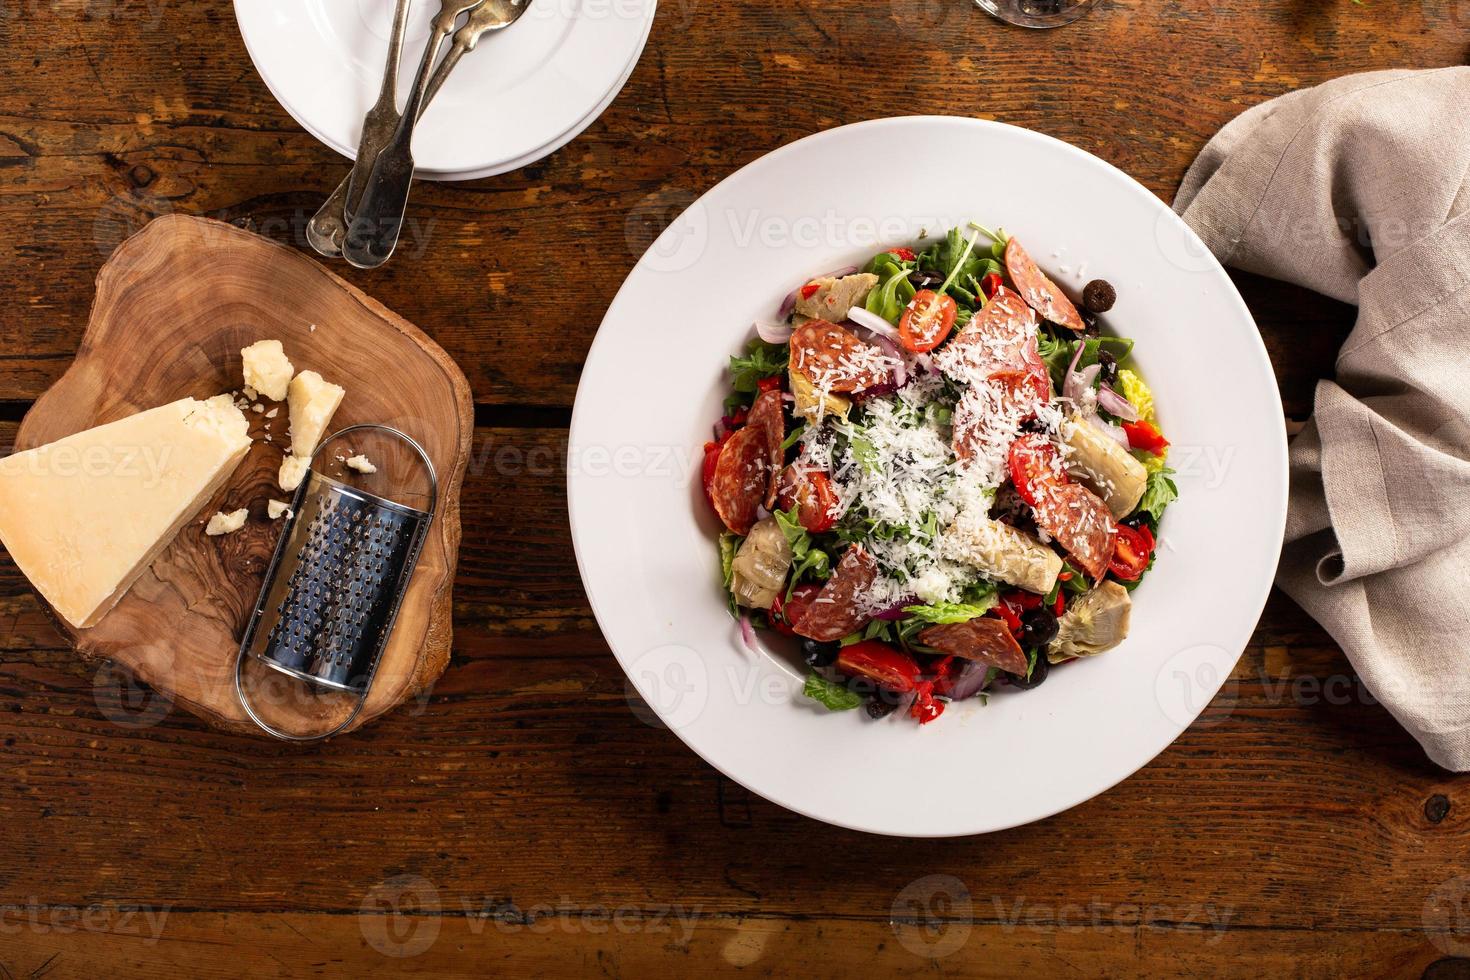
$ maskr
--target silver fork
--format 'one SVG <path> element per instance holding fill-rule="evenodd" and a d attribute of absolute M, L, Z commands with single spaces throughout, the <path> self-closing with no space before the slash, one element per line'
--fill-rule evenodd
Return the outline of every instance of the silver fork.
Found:
<path fill-rule="evenodd" d="M 466 24 L 455 33 L 453 45 L 431 80 L 425 78 L 427 55 L 392 140 L 379 153 L 358 206 L 349 216 L 349 230 L 341 253 L 348 262 L 358 268 L 377 268 L 391 257 L 398 241 L 414 174 L 412 138 L 422 106 L 437 93 L 461 58 L 475 48 L 484 34 L 506 28 L 522 16 L 533 0 L 481 0 L 474 8 Z M 450 0 L 442 0 L 445 8 L 435 22 L 436 31 L 429 50 L 436 50 L 458 15 L 445 17 L 450 8 L 467 9 L 465 4 Z M 441 22 L 448 23 L 443 35 L 437 33 Z"/>
<path fill-rule="evenodd" d="M 339 257 L 347 230 L 346 215 L 354 211 L 361 194 L 361 190 L 381 149 L 391 137 L 399 120 L 396 99 L 398 72 L 411 0 L 397 0 L 390 35 L 387 58 L 378 99 L 365 116 L 358 149 L 352 169 L 307 225 L 306 233 L 309 244 L 320 254 L 327 257 Z"/>

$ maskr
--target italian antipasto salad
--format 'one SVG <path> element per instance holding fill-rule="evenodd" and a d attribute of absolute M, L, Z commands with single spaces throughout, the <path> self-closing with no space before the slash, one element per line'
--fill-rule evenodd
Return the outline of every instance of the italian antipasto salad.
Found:
<path fill-rule="evenodd" d="M 1017 239 L 973 224 L 934 242 L 882 251 L 866 264 L 803 282 L 730 366 L 731 395 L 703 459 L 704 492 L 725 528 L 718 541 L 724 585 L 747 646 L 755 649 L 754 630 L 767 628 L 797 637 L 810 670 L 803 693 L 831 710 L 865 709 L 875 719 L 903 710 L 922 724 L 936 719 L 950 702 L 1043 684 L 1051 666 L 1111 650 L 1128 635 L 1132 592 L 1154 563 L 1159 519 L 1177 494 L 1149 388 L 1131 363 L 1132 340 L 1101 333 L 1099 320 L 1115 303 L 1114 287 L 1099 279 L 1086 284 L 1079 307 L 1039 268 Z"/>

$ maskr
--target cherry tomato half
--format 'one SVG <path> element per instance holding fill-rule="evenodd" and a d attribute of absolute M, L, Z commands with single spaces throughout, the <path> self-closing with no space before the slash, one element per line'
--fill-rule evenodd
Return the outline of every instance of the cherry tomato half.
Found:
<path fill-rule="evenodd" d="M 856 643 L 842 648 L 835 663 L 836 669 L 849 676 L 866 678 L 885 690 L 901 694 L 908 693 L 914 690 L 919 679 L 920 669 L 914 660 L 902 652 L 878 641 L 869 640 Z"/>
<path fill-rule="evenodd" d="M 1018 493 L 1025 502 L 1033 507 L 1037 505 L 1040 486 L 1045 483 L 1069 483 L 1064 470 L 1060 468 L 1060 454 L 1056 447 L 1040 434 L 1028 434 L 1016 440 L 1010 448 L 1008 462 L 1010 475 Z"/>
<path fill-rule="evenodd" d="M 1149 452 L 1156 456 L 1162 456 L 1170 445 L 1155 426 L 1149 422 L 1140 420 L 1136 422 L 1123 422 L 1122 426 L 1127 436 L 1131 447 Z"/>
<path fill-rule="evenodd" d="M 803 469 L 797 465 L 789 466 L 783 475 L 778 503 L 782 510 L 789 510 L 794 504 L 798 509 L 798 520 L 808 532 L 821 533 L 830 530 L 837 522 L 838 497 L 830 476 L 824 471 Z"/>
<path fill-rule="evenodd" d="M 815 600 L 821 591 L 821 586 L 814 583 L 807 583 L 796 587 L 792 592 L 790 600 L 785 602 L 780 594 L 770 608 L 770 619 L 772 627 L 785 635 L 796 636 L 793 626 Z"/>
<path fill-rule="evenodd" d="M 1119 524 L 1116 529 L 1117 533 L 1114 554 L 1109 566 L 1111 573 L 1121 580 L 1131 582 L 1137 580 L 1147 568 L 1155 546 L 1154 537 L 1146 526 L 1135 527 Z"/>
<path fill-rule="evenodd" d="M 909 351 L 919 353 L 931 351 L 947 338 L 953 326 L 957 312 L 956 302 L 948 295 L 940 295 L 931 290 L 920 290 L 902 314 L 899 326 L 901 343 Z"/>

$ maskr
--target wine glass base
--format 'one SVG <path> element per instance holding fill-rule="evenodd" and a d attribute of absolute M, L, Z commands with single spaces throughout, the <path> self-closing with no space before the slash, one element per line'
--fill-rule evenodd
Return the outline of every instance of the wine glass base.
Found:
<path fill-rule="evenodd" d="M 978 7 L 1000 20 L 1022 27 L 1037 29 L 1053 28 L 1069 24 L 1081 18 L 1091 11 L 1095 0 L 973 0 Z"/>

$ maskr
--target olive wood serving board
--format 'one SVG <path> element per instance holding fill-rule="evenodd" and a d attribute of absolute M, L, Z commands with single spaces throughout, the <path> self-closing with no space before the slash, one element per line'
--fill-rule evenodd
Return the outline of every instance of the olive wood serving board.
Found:
<path fill-rule="evenodd" d="M 368 701 L 351 727 L 356 728 L 428 689 L 447 665 L 451 642 L 451 591 L 460 538 L 459 499 L 473 434 L 473 404 L 467 380 L 452 358 L 423 332 L 296 251 L 219 221 L 170 215 L 155 220 L 115 250 L 98 275 L 96 296 L 77 357 L 62 378 L 34 405 L 18 431 L 17 452 L 187 396 L 202 398 L 243 388 L 240 350 L 259 339 L 280 339 L 296 370 L 315 370 L 347 391 L 329 431 L 364 422 L 386 423 L 405 432 L 424 445 L 440 478 L 439 508 Z M 217 728 L 257 733 L 235 696 L 234 667 L 238 646 L 284 522 L 266 519 L 269 499 L 291 500 L 275 483 L 283 452 L 290 442 L 287 407 L 261 399 L 266 411 L 279 407 L 275 420 L 247 409 L 255 443 L 226 486 L 185 528 L 111 612 L 94 628 L 76 630 L 52 614 L 54 623 L 85 659 L 107 658 Z M 244 682 L 263 719 L 297 735 L 326 731 L 345 718 L 355 699 L 343 694 L 319 693 L 250 660 Z M 321 457 L 317 470 L 422 508 L 428 498 L 410 455 L 383 441 L 349 447 L 366 452 L 380 468 L 373 477 L 344 472 L 335 446 Z M 250 508 L 247 526 L 231 536 L 207 537 L 203 527 L 213 512 Z"/>

